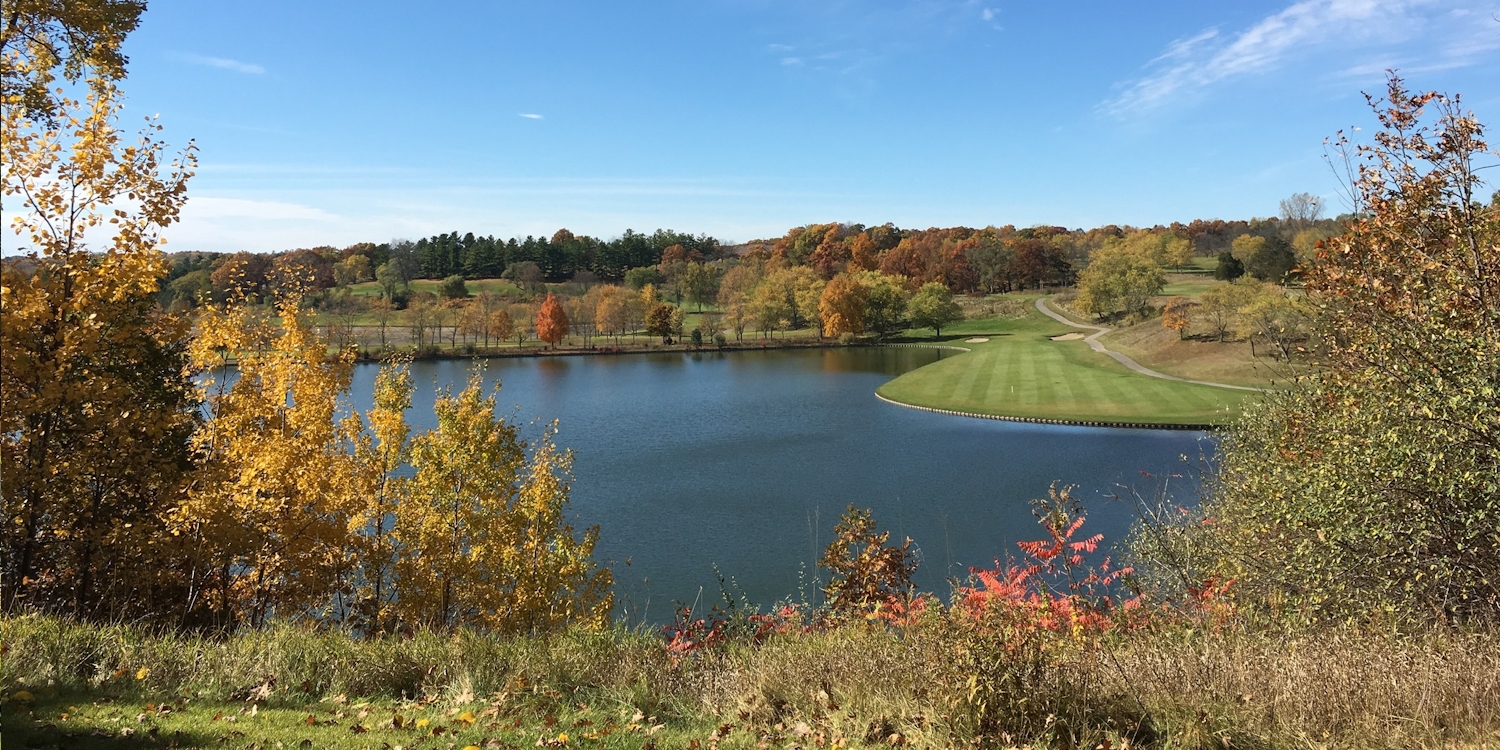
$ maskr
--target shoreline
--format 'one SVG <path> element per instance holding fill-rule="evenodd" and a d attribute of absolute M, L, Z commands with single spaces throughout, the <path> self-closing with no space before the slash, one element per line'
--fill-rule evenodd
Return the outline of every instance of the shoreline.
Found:
<path fill-rule="evenodd" d="M 758 345 L 737 344 L 694 346 L 690 344 L 667 344 L 645 347 L 596 346 L 585 348 L 513 350 L 499 349 L 451 350 L 432 350 L 418 351 L 410 349 L 368 351 L 361 349 L 354 360 L 359 364 L 384 362 L 396 356 L 409 355 L 413 361 L 433 361 L 471 359 L 560 357 L 577 356 L 618 356 L 638 354 L 692 354 L 790 349 L 826 349 L 889 346 L 872 342 L 851 344 L 828 340 L 810 340 L 795 342 L 766 341 Z"/>
<path fill-rule="evenodd" d="M 694 347 L 690 344 L 676 344 L 647 347 L 600 347 L 550 350 L 541 348 L 527 351 L 479 350 L 471 352 L 458 350 L 430 351 L 413 356 L 413 361 L 438 361 L 467 359 L 614 356 L 649 354 L 693 354 L 804 349 L 827 349 L 881 347 L 896 348 L 925 348 L 964 352 L 972 351 L 967 347 L 948 345 L 905 342 L 887 343 L 844 343 L 828 340 L 789 342 L 762 341 L 759 345 L 731 344 L 723 346 Z M 1187 423 L 1127 422 L 1103 420 L 1077 420 L 980 413 L 911 404 L 887 397 L 876 390 L 873 394 L 880 400 L 896 406 L 952 416 L 1033 424 L 1123 429 L 1146 429 L 1211 432 L 1219 429 L 1220 425 Z M 393 351 L 385 355 L 360 351 L 355 364 L 381 363 L 403 352 Z"/>
<path fill-rule="evenodd" d="M 1101 420 L 1075 420 L 990 414 L 947 409 L 917 405 L 895 400 L 885 396 L 877 391 L 873 394 L 882 401 L 896 406 L 935 413 L 969 418 L 1048 425 L 1124 429 L 1155 429 L 1159 430 L 1212 432 L 1221 428 L 1217 425 L 1177 423 L 1117 422 Z"/>

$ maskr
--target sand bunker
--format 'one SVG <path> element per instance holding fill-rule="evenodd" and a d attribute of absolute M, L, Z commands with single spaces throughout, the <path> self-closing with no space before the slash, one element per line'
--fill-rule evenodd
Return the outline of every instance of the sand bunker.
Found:
<path fill-rule="evenodd" d="M 1051 340 L 1056 341 L 1068 341 L 1077 340 L 1085 338 L 1085 334 L 1077 332 L 1051 337 Z"/>
<path fill-rule="evenodd" d="M 965 343 L 984 343 L 989 341 L 989 339 L 985 337 L 974 337 L 969 339 L 965 340 Z"/>

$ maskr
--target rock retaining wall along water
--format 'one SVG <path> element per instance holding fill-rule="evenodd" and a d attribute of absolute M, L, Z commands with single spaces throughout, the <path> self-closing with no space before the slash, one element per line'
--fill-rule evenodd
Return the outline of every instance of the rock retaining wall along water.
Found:
<path fill-rule="evenodd" d="M 1104 421 L 1094 420 L 1075 420 L 1014 416 L 969 412 L 929 407 L 905 403 L 888 398 L 876 392 L 876 397 L 885 402 L 908 408 L 955 416 L 1003 421 L 1071 426 L 1141 429 L 1183 430 L 1190 431 L 1210 431 L 1216 429 L 1215 425 L 1197 424 L 1149 423 Z"/>

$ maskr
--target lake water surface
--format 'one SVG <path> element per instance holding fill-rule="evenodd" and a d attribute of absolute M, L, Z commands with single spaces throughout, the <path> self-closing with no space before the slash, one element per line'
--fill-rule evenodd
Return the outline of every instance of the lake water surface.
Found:
<path fill-rule="evenodd" d="M 557 443 L 575 451 L 572 505 L 576 526 L 601 525 L 597 557 L 615 571 L 622 613 L 635 622 L 669 621 L 675 601 L 707 607 L 721 601 L 715 569 L 734 581 L 733 591 L 764 607 L 805 590 L 838 516 L 848 504 L 874 508 L 876 522 L 896 539 L 911 536 L 923 559 L 916 581 L 923 590 L 947 593 L 948 580 L 1015 550 L 1014 542 L 1042 537 L 1027 501 L 1044 494 L 1053 480 L 1075 485 L 1091 511 L 1088 528 L 1118 540 L 1128 526 L 1132 512 L 1107 496 L 1124 483 L 1152 493 L 1159 482 L 1140 473 L 1189 475 L 1172 481 L 1180 490 L 1195 486 L 1192 475 L 1212 446 L 1203 433 L 1046 426 L 956 417 L 903 408 L 877 400 L 873 391 L 888 379 L 952 353 L 916 348 L 845 349 L 487 360 L 484 378 L 503 383 L 498 402 L 534 436 L 544 421 L 560 420 Z M 411 367 L 417 389 L 411 420 L 418 430 L 432 426 L 431 406 L 437 387 L 463 388 L 472 365 L 464 361 L 430 361 Z M 355 372 L 355 403 L 367 409 L 376 366 L 360 365 Z"/>

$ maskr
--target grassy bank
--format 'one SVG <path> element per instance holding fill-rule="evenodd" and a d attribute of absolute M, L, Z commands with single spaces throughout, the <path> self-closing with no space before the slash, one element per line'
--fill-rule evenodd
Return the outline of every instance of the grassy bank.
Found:
<path fill-rule="evenodd" d="M 912 371 L 880 387 L 880 396 L 912 405 L 993 415 L 1079 421 L 1106 421 L 1172 424 L 1221 424 L 1238 416 L 1240 404 L 1252 393 L 1164 380 L 1134 373 L 1113 359 L 1091 350 L 1082 340 L 1053 340 L 1079 331 L 1046 318 L 1028 307 L 1024 317 L 970 319 L 943 330 L 943 343 L 960 345 L 972 351 Z"/>
<path fill-rule="evenodd" d="M 758 643 L 746 637 L 683 658 L 669 651 L 661 637 L 640 631 L 570 632 L 547 638 L 431 633 L 367 640 L 289 625 L 213 639 L 23 617 L 0 621 L 5 648 L 3 729 L 11 747 L 105 748 L 150 747 L 488 748 L 509 747 L 1008 747 L 1302 748 L 1488 747 L 1500 740 L 1500 639 L 1493 635 L 1432 634 L 1411 638 L 1337 630 L 1295 635 L 1187 626 L 1107 636 L 1096 648 L 1067 648 L 1039 661 L 975 659 L 974 642 L 939 618 L 899 628 L 860 625 L 778 635 Z M 1013 685 L 1008 709 L 1035 718 L 981 732 L 972 695 L 975 678 Z"/>

